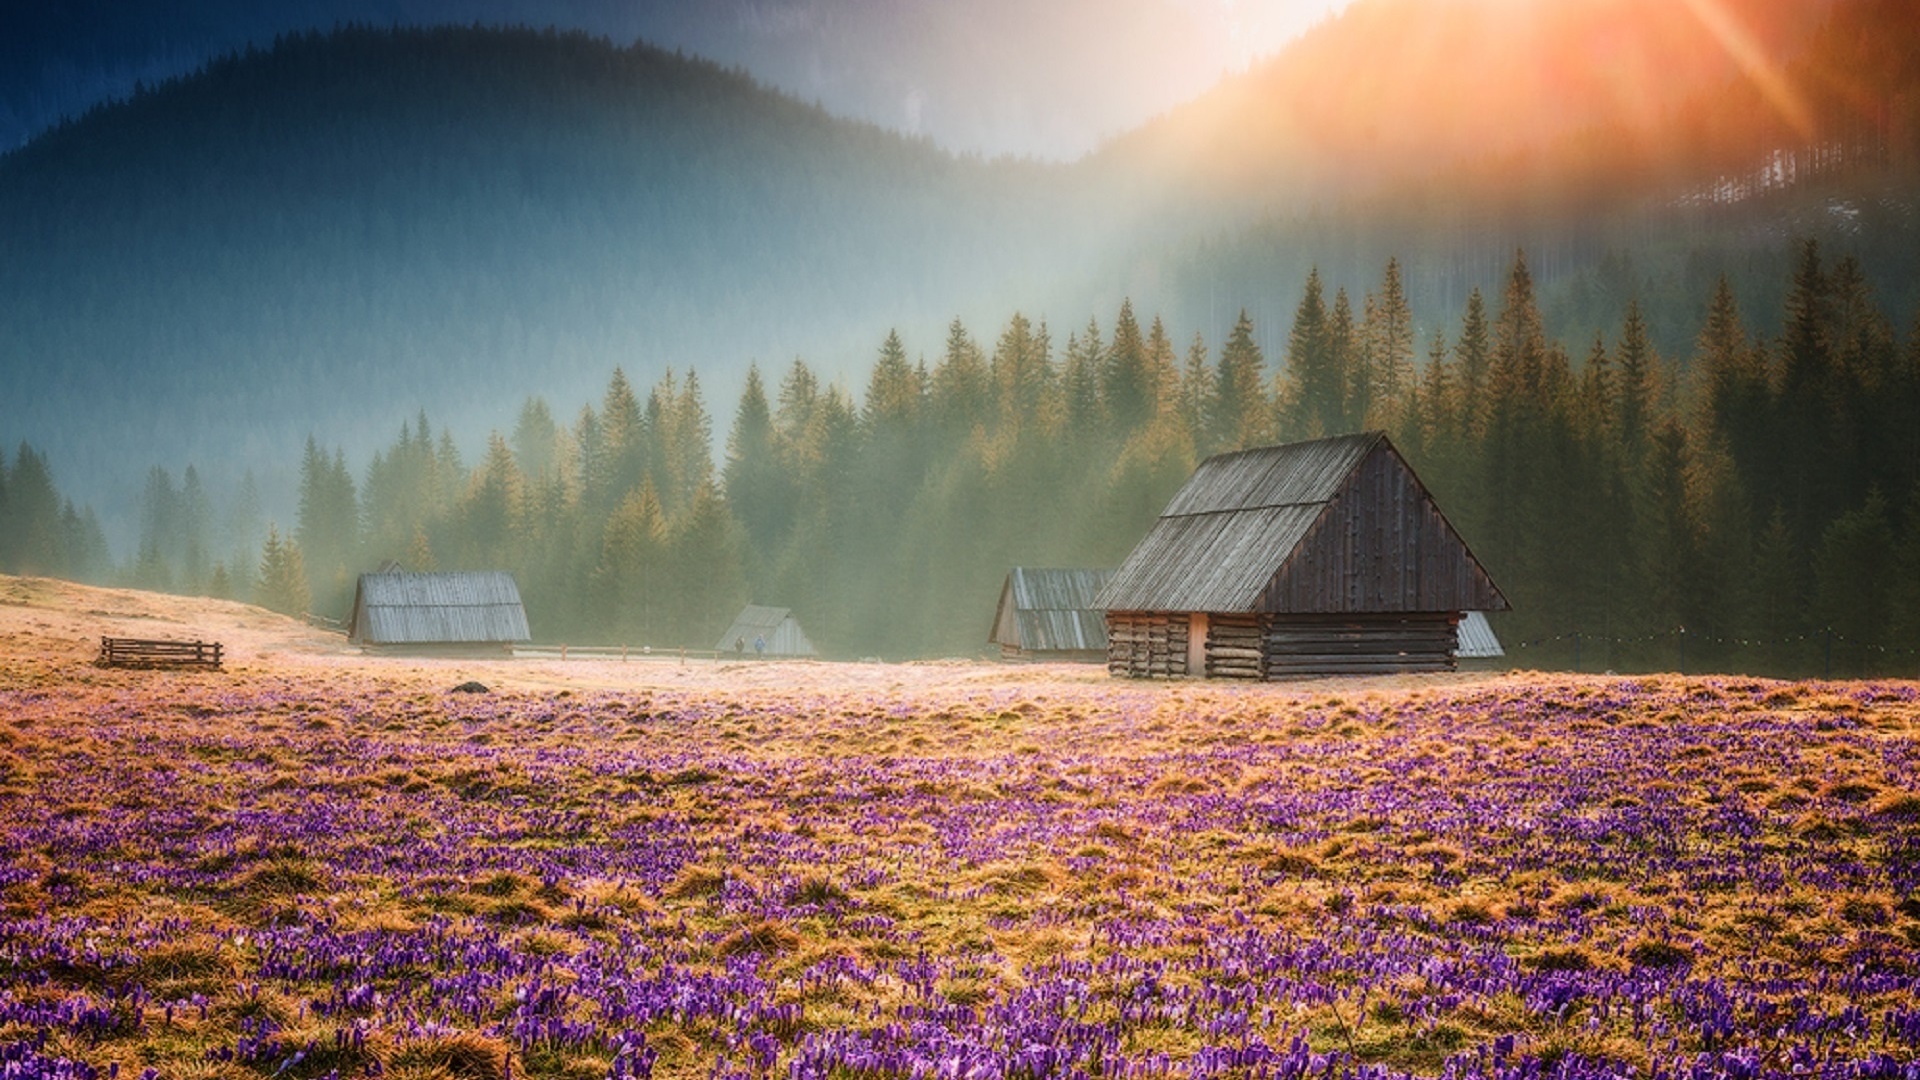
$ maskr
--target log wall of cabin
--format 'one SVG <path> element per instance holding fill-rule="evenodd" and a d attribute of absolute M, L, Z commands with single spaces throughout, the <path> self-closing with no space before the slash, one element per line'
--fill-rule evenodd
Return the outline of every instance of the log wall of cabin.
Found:
<path fill-rule="evenodd" d="M 1263 620 L 1262 634 L 1264 677 L 1269 679 L 1321 675 L 1455 671 L 1456 613 L 1418 613 L 1402 615 L 1335 616 L 1270 616 Z"/>
<path fill-rule="evenodd" d="M 1187 657 L 1190 618 L 1184 613 L 1109 611 L 1106 615 L 1108 669 L 1111 674 L 1139 678 L 1179 678 L 1189 675 Z"/>

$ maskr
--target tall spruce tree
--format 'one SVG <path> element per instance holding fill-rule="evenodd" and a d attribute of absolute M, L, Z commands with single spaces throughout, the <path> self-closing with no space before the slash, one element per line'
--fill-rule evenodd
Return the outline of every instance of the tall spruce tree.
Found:
<path fill-rule="evenodd" d="M 1106 355 L 1102 383 L 1102 396 L 1109 421 L 1115 433 L 1122 437 L 1143 427 L 1153 414 L 1156 405 L 1155 392 L 1157 382 L 1146 342 L 1142 335 L 1130 300 L 1123 302 Z"/>
<path fill-rule="evenodd" d="M 1290 330 L 1281 385 L 1277 396 L 1281 402 L 1279 435 L 1282 442 L 1338 433 L 1343 422 L 1345 390 L 1318 271 L 1311 269 Z"/>
<path fill-rule="evenodd" d="M 1243 307 L 1220 352 L 1202 442 L 1207 453 L 1258 446 L 1273 437 L 1273 423 L 1269 400 L 1266 393 L 1265 360 L 1254 336 L 1253 322 Z"/>
<path fill-rule="evenodd" d="M 307 573 L 299 546 L 293 538 L 282 539 L 276 524 L 270 522 L 262 551 L 257 578 L 259 583 L 254 599 L 258 605 L 279 613 L 297 617 L 304 616 L 311 607 L 311 595 Z"/>

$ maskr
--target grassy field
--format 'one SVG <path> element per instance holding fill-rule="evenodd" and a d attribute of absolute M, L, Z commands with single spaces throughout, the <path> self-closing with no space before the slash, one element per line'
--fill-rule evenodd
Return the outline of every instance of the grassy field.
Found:
<path fill-rule="evenodd" d="M 1920 695 L 1913 684 L 1786 684 L 1736 679 L 1515 676 L 1237 687 L 1120 683 L 1071 669 L 810 664 L 712 668 L 407 664 L 337 655 L 290 629 L 278 653 L 250 640 L 228 672 L 199 674 L 94 671 L 70 598 L 9 599 L 0 591 L 0 1072 L 12 1077 L 448 1077 L 871 1078 L 1278 1077 L 1920 1077 Z M 486 695 L 449 692 L 471 674 L 495 687 Z"/>

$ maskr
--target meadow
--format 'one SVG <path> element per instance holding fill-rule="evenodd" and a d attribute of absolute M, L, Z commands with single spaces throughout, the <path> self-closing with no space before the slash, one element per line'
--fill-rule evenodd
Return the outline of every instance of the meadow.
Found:
<path fill-rule="evenodd" d="M 12 1078 L 658 1078 L 662 1080 L 1076 1080 L 1080 1078 L 1586 1078 L 1920 1077 L 1920 695 L 1913 684 L 1533 676 L 1233 687 L 923 669 L 767 665 L 688 684 L 572 689 L 561 679 L 456 694 L 451 669 L 332 663 L 256 664 L 214 674 L 110 672 L 51 659 L 0 666 L 0 1077 Z"/>

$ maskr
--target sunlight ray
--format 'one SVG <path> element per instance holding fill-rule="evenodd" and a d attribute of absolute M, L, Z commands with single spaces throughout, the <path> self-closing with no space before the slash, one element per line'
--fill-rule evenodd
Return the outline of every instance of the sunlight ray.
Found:
<path fill-rule="evenodd" d="M 1726 7 L 1722 0 L 1682 0 L 1683 6 L 1698 18 L 1781 117 L 1802 137 L 1813 137 L 1816 126 L 1810 105 L 1783 72 L 1770 61 L 1764 48 Z"/>

